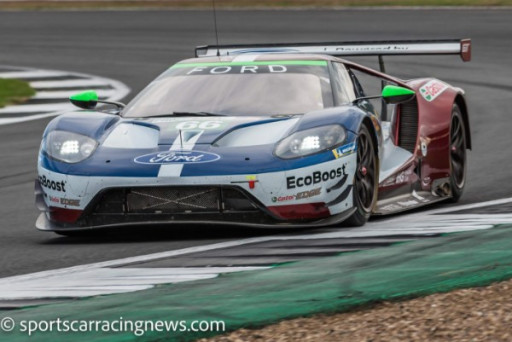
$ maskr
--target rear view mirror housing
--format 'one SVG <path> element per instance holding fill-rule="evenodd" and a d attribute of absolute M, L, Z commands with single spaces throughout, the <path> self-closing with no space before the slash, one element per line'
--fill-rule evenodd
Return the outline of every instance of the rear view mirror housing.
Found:
<path fill-rule="evenodd" d="M 97 106 L 98 102 L 98 96 L 96 92 L 91 90 L 92 91 L 87 91 L 75 94 L 70 96 L 69 99 L 72 104 L 80 108 L 85 109 L 93 109 Z"/>
<path fill-rule="evenodd" d="M 398 104 L 410 101 L 415 97 L 415 92 L 410 89 L 398 86 L 390 85 L 386 85 L 382 91 L 382 97 L 387 104 Z"/>
<path fill-rule="evenodd" d="M 125 106 L 125 104 L 120 102 L 99 100 L 97 92 L 92 90 L 91 90 L 78 93 L 70 96 L 69 99 L 72 104 L 80 108 L 90 110 L 95 109 L 98 103 L 116 106 L 117 110 L 112 114 L 118 114 Z"/>

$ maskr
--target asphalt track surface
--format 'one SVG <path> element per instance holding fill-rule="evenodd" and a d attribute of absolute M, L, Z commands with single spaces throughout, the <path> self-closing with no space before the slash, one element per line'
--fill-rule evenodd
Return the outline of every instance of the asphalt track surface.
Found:
<path fill-rule="evenodd" d="M 461 203 L 471 203 L 507 197 L 512 194 L 510 178 L 512 163 L 510 102 L 512 71 L 510 60 L 512 41 L 512 10 L 362 10 L 270 11 L 222 11 L 218 13 L 220 43 L 255 42 L 278 42 L 457 38 L 473 38 L 473 62 L 464 64 L 457 57 L 387 58 L 387 72 L 404 78 L 434 76 L 467 90 L 472 128 L 473 150 L 469 155 L 468 184 Z M 0 12 L 0 64 L 89 73 L 120 80 L 126 84 L 136 93 L 161 72 L 178 60 L 193 56 L 193 48 L 197 45 L 215 43 L 212 15 L 210 11 L 146 11 L 72 12 Z M 48 119 L 0 127 L 0 277 L 127 257 L 255 236 L 262 236 L 277 233 L 269 230 L 255 230 L 215 227 L 167 227 L 155 230 L 119 231 L 94 237 L 68 238 L 36 231 L 34 225 L 38 213 L 33 204 L 33 185 L 40 137 Z M 364 59 L 372 66 L 377 67 L 372 59 Z M 307 233 L 303 230 L 289 234 Z"/>

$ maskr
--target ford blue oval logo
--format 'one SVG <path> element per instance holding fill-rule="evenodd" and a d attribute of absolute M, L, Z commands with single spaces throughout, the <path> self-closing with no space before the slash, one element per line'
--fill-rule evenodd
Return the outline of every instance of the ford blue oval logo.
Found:
<path fill-rule="evenodd" d="M 142 164 L 158 165 L 165 164 L 188 164 L 203 163 L 212 162 L 221 159 L 219 155 L 212 153 L 200 151 L 162 151 L 160 152 L 152 153 L 137 157 L 133 160 L 137 163 Z"/>

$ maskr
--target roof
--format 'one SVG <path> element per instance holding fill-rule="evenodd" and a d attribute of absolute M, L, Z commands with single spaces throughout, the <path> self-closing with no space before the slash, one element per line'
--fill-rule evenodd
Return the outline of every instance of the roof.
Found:
<path fill-rule="evenodd" d="M 243 62 L 266 61 L 291 61 L 289 60 L 298 61 L 304 60 L 307 61 L 336 61 L 343 62 L 343 60 L 329 55 L 307 54 L 294 54 L 272 53 L 247 53 L 245 54 L 240 54 L 232 56 L 209 57 L 193 58 L 180 61 L 179 63 L 207 63 L 230 62 Z"/>

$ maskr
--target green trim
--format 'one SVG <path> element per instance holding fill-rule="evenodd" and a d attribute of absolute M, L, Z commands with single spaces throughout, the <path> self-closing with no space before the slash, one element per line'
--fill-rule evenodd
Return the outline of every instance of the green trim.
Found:
<path fill-rule="evenodd" d="M 403 87 L 390 85 L 386 85 L 388 86 L 385 86 L 382 92 L 382 96 L 383 98 L 387 98 L 401 96 L 405 96 L 414 95 L 415 93 L 414 91 Z"/>
<path fill-rule="evenodd" d="M 289 65 L 312 66 L 327 66 L 327 61 L 310 61 L 306 60 L 302 61 L 297 60 L 295 61 L 270 61 L 248 62 L 220 62 L 188 63 L 179 63 L 172 66 L 171 69 L 178 68 L 186 68 L 202 66 L 208 67 L 227 66 L 257 66 L 280 65 Z"/>
<path fill-rule="evenodd" d="M 83 102 L 98 101 L 98 96 L 96 92 L 92 90 L 88 91 L 87 91 L 75 94 L 70 96 L 69 99 L 72 101 Z"/>

